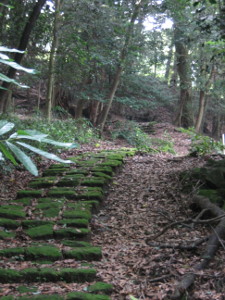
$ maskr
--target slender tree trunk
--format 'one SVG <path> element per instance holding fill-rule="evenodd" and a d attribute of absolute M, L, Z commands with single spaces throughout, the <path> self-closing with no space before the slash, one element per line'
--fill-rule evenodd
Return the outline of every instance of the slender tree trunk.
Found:
<path fill-rule="evenodd" d="M 138 0 L 140 1 L 136 4 L 129 24 L 127 30 L 125 37 L 125 41 L 122 50 L 121 49 L 119 64 L 117 68 L 116 72 L 114 76 L 113 83 L 111 87 L 108 99 L 109 99 L 107 104 L 103 110 L 103 111 L 98 122 L 99 125 L 100 123 L 100 135 L 103 132 L 108 115 L 116 92 L 120 81 L 120 77 L 122 73 L 127 56 L 129 44 L 131 39 L 135 22 L 139 14 L 140 9 L 144 3 L 146 1 L 144 0 Z"/>
<path fill-rule="evenodd" d="M 27 47 L 29 39 L 31 32 L 35 25 L 36 21 L 38 18 L 41 12 L 42 7 L 43 7 L 46 2 L 46 0 L 39 0 L 35 5 L 29 19 L 26 24 L 20 40 L 20 42 L 18 46 L 18 50 L 25 51 Z M 7 103 L 6 104 L 7 100 L 8 89 L 10 88 L 11 84 L 7 82 L 3 82 L 2 87 L 5 89 L 0 89 L 0 113 L 2 113 L 6 111 Z M 16 53 L 14 57 L 15 62 L 19 64 L 21 63 L 24 54 L 22 53 Z M 15 77 L 16 73 L 16 69 L 10 67 L 7 74 L 8 77 L 13 79 Z"/>
<path fill-rule="evenodd" d="M 194 119 L 193 116 L 192 104 L 191 87 L 190 68 L 188 58 L 188 50 L 187 46 L 184 41 L 184 38 L 182 32 L 178 26 L 175 26 L 175 30 L 174 33 L 176 53 L 178 74 L 180 79 L 180 98 L 178 102 L 178 108 L 174 123 L 177 126 L 181 126 L 187 128 L 193 126 Z"/>
<path fill-rule="evenodd" d="M 171 68 L 171 64 L 173 56 L 173 50 L 174 42 L 172 38 L 169 50 L 168 57 L 166 65 L 165 78 L 165 79 L 168 84 L 170 75 Z"/>
<path fill-rule="evenodd" d="M 47 118 L 50 123 L 52 116 L 52 110 L 54 98 L 54 90 L 55 78 L 56 58 L 59 41 L 58 32 L 60 24 L 60 12 L 63 1 L 61 0 L 55 0 L 55 15 L 53 29 L 53 37 L 49 62 L 49 74 L 47 90 Z"/>
<path fill-rule="evenodd" d="M 214 64 L 211 69 L 210 75 L 205 85 L 204 89 L 201 89 L 199 95 L 199 106 L 198 113 L 195 126 L 196 131 L 199 132 L 201 131 L 201 129 L 206 108 L 206 98 L 208 89 L 209 89 L 213 79 L 215 71 Z"/>

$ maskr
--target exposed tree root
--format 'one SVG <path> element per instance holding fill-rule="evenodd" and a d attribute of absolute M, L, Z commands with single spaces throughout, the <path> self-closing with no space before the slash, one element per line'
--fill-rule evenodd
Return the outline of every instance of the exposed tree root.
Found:
<path fill-rule="evenodd" d="M 196 276 L 195 272 L 205 269 L 207 267 L 214 256 L 221 243 L 221 241 L 225 236 L 225 221 L 224 214 L 224 210 L 213 204 L 208 199 L 201 196 L 194 196 L 194 202 L 202 209 L 208 209 L 213 216 L 218 217 L 222 217 L 219 222 L 217 226 L 213 229 L 213 233 L 210 236 L 208 242 L 206 246 L 206 250 L 202 257 L 203 257 L 202 261 L 194 266 L 192 271 L 184 275 L 180 282 L 178 284 L 172 296 L 170 296 L 170 299 L 182 299 L 182 297 L 187 290 L 194 282 Z"/>

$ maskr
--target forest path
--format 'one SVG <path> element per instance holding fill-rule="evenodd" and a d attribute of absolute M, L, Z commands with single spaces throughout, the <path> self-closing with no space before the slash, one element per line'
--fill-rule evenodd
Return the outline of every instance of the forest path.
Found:
<path fill-rule="evenodd" d="M 151 240 L 156 246 L 147 245 L 146 240 L 161 232 L 164 227 L 172 222 L 192 218 L 196 216 L 189 207 L 191 196 L 182 194 L 182 184 L 180 180 L 180 173 L 193 168 L 206 164 L 205 158 L 186 156 L 190 142 L 185 135 L 174 130 L 173 126 L 159 124 L 157 133 L 157 137 L 165 137 L 165 127 L 166 135 L 173 139 L 176 151 L 182 156 L 174 156 L 170 154 L 142 155 L 127 158 L 122 171 L 116 176 L 110 187 L 104 208 L 95 217 L 92 222 L 93 233 L 92 244 L 102 247 L 103 259 L 99 262 L 95 262 L 94 266 L 98 269 L 98 273 L 105 281 L 114 285 L 113 300 L 130 300 L 132 295 L 138 299 L 153 300 L 167 299 L 168 295 L 172 294 L 177 283 L 182 275 L 188 272 L 201 258 L 205 244 L 194 251 L 190 251 L 162 247 L 166 244 L 171 246 L 180 244 L 185 245 L 208 235 L 211 229 L 201 225 L 194 228 L 188 228 L 184 226 L 173 227 L 156 239 Z M 199 274 L 195 286 L 188 299 L 209 299 L 224 299 L 224 287 L 225 270 L 220 261 L 224 261 L 225 257 L 221 250 L 211 265 L 204 273 Z"/>

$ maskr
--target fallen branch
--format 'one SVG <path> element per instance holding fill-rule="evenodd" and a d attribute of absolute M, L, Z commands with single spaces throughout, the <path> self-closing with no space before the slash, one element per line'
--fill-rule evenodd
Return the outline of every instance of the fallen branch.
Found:
<path fill-rule="evenodd" d="M 206 250 L 202 257 L 203 257 L 202 261 L 194 266 L 192 271 L 184 275 L 183 277 L 177 286 L 173 294 L 170 298 L 177 300 L 182 298 L 182 296 L 187 290 L 194 282 L 196 276 L 195 272 L 201 271 L 207 267 L 214 256 L 216 252 L 220 245 L 220 241 L 225 237 L 225 224 L 224 211 L 217 206 L 211 203 L 208 199 L 201 196 L 194 196 L 194 202 L 202 209 L 209 209 L 210 213 L 217 217 L 221 217 L 222 218 L 219 223 L 214 230 L 214 231 L 210 236 L 206 248 Z"/>
<path fill-rule="evenodd" d="M 189 244 L 186 244 L 186 245 L 182 243 L 182 244 L 165 244 L 149 242 L 147 244 L 152 247 L 167 248 L 177 249 L 186 250 L 193 250 L 197 248 L 197 247 L 203 243 L 208 240 L 208 237 L 204 237 L 204 238 L 199 239 L 195 241 L 189 242 Z"/>

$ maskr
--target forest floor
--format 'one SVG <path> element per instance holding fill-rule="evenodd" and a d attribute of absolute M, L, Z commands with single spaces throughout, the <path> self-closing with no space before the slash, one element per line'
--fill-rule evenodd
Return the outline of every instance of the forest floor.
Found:
<path fill-rule="evenodd" d="M 182 226 L 172 227 L 163 234 L 155 238 L 165 226 L 175 221 L 181 221 L 197 216 L 189 207 L 192 195 L 185 195 L 182 191 L 182 182 L 180 178 L 180 173 L 205 164 L 209 157 L 188 157 L 188 150 L 190 143 L 188 136 L 175 130 L 171 124 L 157 124 L 155 128 L 154 138 L 165 136 L 165 132 L 174 143 L 176 155 L 168 154 L 142 154 L 127 158 L 123 167 L 115 176 L 107 192 L 107 196 L 101 209 L 93 218 L 91 224 L 92 231 L 91 244 L 102 247 L 103 257 L 101 261 L 93 262 L 94 267 L 98 270 L 98 275 L 103 281 L 114 284 L 114 291 L 111 296 L 112 300 L 130 300 L 132 295 L 138 299 L 153 300 L 165 299 L 173 292 L 176 285 L 182 275 L 190 271 L 195 264 L 201 260 L 201 256 L 204 252 L 205 243 L 194 250 L 185 250 L 175 249 L 174 245 L 188 244 L 209 235 L 212 230 L 210 226 L 200 224 L 194 227 Z M 209 268 L 196 274 L 196 281 L 187 299 L 221 300 L 225 298 L 225 251 L 221 248 L 211 263 Z M 1 174 L 0 191 L 0 203 L 5 203 L 15 197 L 18 190 L 24 188 L 31 179 L 30 173 L 17 171 L 7 175 Z M 91 146 L 83 146 L 76 152 L 93 151 L 104 149 L 120 148 L 125 143 L 114 143 L 105 141 L 97 149 Z M 43 293 L 56 290 L 55 284 L 43 284 L 38 285 Z M 5 286 L 5 291 L 2 295 L 12 294 L 10 284 Z M 57 293 L 65 292 L 66 288 L 64 285 L 62 289 L 58 288 Z M 46 168 L 46 162 L 42 162 L 41 168 Z M 149 245 L 146 240 L 150 240 L 154 245 Z M 167 244 L 171 247 L 163 247 Z"/>

